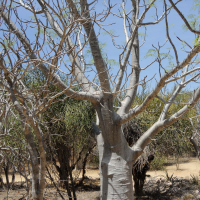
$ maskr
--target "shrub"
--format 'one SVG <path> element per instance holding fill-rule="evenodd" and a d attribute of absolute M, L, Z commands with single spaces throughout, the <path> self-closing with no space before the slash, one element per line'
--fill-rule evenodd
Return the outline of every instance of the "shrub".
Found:
<path fill-rule="evenodd" d="M 165 164 L 167 160 L 165 156 L 162 156 L 158 154 L 156 154 L 153 161 L 152 162 L 150 166 L 150 170 L 164 170 L 165 168 Z"/>

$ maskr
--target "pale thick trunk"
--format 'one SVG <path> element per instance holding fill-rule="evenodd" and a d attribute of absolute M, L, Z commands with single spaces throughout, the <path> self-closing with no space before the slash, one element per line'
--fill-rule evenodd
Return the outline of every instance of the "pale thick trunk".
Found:
<path fill-rule="evenodd" d="M 123 140 L 118 144 L 114 146 L 111 146 L 104 144 L 102 135 L 100 134 L 97 138 L 98 146 L 99 150 L 100 166 L 101 190 L 101 195 L 100 199 L 103 200 L 133 200 L 134 198 L 133 187 L 132 175 L 133 157 L 132 155 L 133 153 L 127 145 L 127 141 Z"/>
<path fill-rule="evenodd" d="M 132 172 L 132 168 L 135 157 L 134 151 L 129 147 L 123 133 L 122 128 L 117 122 L 118 115 L 114 112 L 113 107 L 113 100 L 111 95 L 107 95 L 109 96 L 104 96 L 101 101 L 101 104 L 95 106 L 96 110 L 98 114 L 100 129 L 101 127 L 101 132 L 97 136 L 97 142 L 99 153 L 100 169 L 101 181 L 101 195 L 100 200 L 133 200 L 133 191 Z"/>
<path fill-rule="evenodd" d="M 128 162 L 126 161 L 121 157 L 115 153 L 112 153 L 110 160 L 106 159 L 104 159 L 101 163 L 101 199 L 104 200 L 133 200 L 133 193 L 132 172 L 132 162 Z"/>

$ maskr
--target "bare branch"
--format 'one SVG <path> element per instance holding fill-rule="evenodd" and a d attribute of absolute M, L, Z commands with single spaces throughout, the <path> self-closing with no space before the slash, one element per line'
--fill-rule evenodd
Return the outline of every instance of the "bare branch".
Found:
<path fill-rule="evenodd" d="M 125 8 L 125 4 L 124 0 L 122 2 L 123 16 L 123 24 L 124 30 L 126 41 L 127 44 L 129 40 L 127 29 L 126 26 L 126 19 Z"/>
<path fill-rule="evenodd" d="M 165 13 L 165 17 L 166 31 L 167 37 L 169 41 L 173 48 L 175 54 L 177 66 L 179 63 L 179 61 L 177 52 L 176 48 L 171 39 L 169 35 L 168 25 L 167 14 L 167 8 L 166 1 L 164 0 Z"/>
<path fill-rule="evenodd" d="M 2 10 L 1 11 L 1 7 L 0 6 L 0 10 L 2 18 L 3 18 L 11 30 L 13 31 L 24 46 L 25 49 L 28 55 L 32 61 L 36 61 L 36 63 L 35 63 L 42 72 L 48 77 L 50 73 L 50 71 L 43 63 L 39 62 L 37 62 L 38 60 L 36 56 L 32 51 L 31 46 L 29 42 L 25 36 L 23 34 L 16 26 L 11 20 L 6 13 Z M 94 98 L 93 94 L 91 94 L 87 92 L 81 92 L 79 95 L 79 92 L 76 92 L 71 89 L 65 91 L 67 95 L 77 99 L 85 100 L 89 100 L 89 98 L 92 102 L 96 102 L 97 101 L 96 98 Z M 68 87 L 63 83 L 58 75 L 54 74 L 52 76 L 52 81 L 56 84 L 59 89 L 64 90 Z M 86 90 L 91 90 L 91 86 L 90 86 L 86 88 L 88 89 Z M 81 74 L 81 71 L 80 72 Z"/>
<path fill-rule="evenodd" d="M 142 23 L 139 25 L 145 26 L 149 25 L 153 25 L 157 24 L 164 19 L 164 17 L 167 11 L 168 11 L 173 7 L 168 8 L 165 12 L 164 10 L 163 14 L 159 17 L 161 18 L 158 19 L 154 22 L 148 22 Z M 180 2 L 183 0 L 178 0 L 175 4 L 175 5 Z"/>
<path fill-rule="evenodd" d="M 170 0 L 169 1 L 173 7 L 182 19 L 183 20 L 185 24 L 191 32 L 195 33 L 196 34 L 200 34 L 200 31 L 199 31 L 192 29 L 192 28 L 184 16 L 181 12 L 176 6 L 173 2 L 174 1 Z"/>
<path fill-rule="evenodd" d="M 134 22 L 135 24 L 131 34 L 131 36 L 125 47 L 123 52 L 121 54 L 119 59 L 120 61 L 120 68 L 118 78 L 115 89 L 114 89 L 113 93 L 117 92 L 119 90 L 123 79 L 125 68 L 127 64 L 131 51 L 132 47 L 136 34 L 138 30 L 139 25 L 143 20 L 145 16 L 146 12 L 147 13 L 151 6 L 155 1 L 156 0 L 153 0 L 149 5 L 144 11 L 140 17 L 140 18 L 135 20 Z M 121 63 L 121 56 L 125 51 L 126 50 L 122 64 Z"/>
<path fill-rule="evenodd" d="M 92 20 L 90 16 L 88 4 L 86 0 L 82 1 L 81 2 L 81 11 L 82 15 L 81 17 L 73 1 L 71 0 L 67 0 L 72 10 L 75 15 L 75 19 L 82 18 L 81 22 L 89 39 L 90 46 L 94 61 L 95 66 L 97 70 L 99 78 L 101 85 L 102 91 L 110 92 L 110 85 L 108 76 L 106 68 L 105 63 L 102 56 L 96 34 L 92 22 L 91 24 L 91 20 Z"/>
<path fill-rule="evenodd" d="M 194 47 L 182 62 L 180 63 L 171 70 L 163 75 L 160 79 L 160 80 L 156 86 L 153 90 L 146 98 L 142 104 L 135 109 L 131 109 L 128 114 L 122 115 L 120 121 L 121 124 L 125 123 L 127 121 L 138 114 L 145 110 L 146 108 L 154 97 L 158 94 L 165 84 L 165 81 L 170 77 L 181 69 L 185 67 L 185 66 L 189 64 L 189 63 L 196 54 L 200 52 L 200 46 L 196 46 L 198 47 Z"/>
<path fill-rule="evenodd" d="M 14 2 L 22 6 L 26 9 L 36 14 L 42 14 L 43 12 L 42 8 L 41 10 L 34 10 L 30 7 L 28 5 L 24 4 L 22 0 L 19 0 L 19 2 L 15 1 Z"/>
<path fill-rule="evenodd" d="M 200 86 L 195 92 L 189 104 L 189 105 L 184 106 L 184 107 L 174 114 L 166 119 L 161 121 L 157 121 L 153 126 L 144 133 L 136 143 L 132 149 L 138 149 L 138 153 L 140 156 L 142 152 L 146 145 L 152 140 L 155 135 L 159 133 L 162 129 L 169 126 L 181 118 L 185 114 L 191 110 L 195 105 L 199 99 L 200 97 Z"/>

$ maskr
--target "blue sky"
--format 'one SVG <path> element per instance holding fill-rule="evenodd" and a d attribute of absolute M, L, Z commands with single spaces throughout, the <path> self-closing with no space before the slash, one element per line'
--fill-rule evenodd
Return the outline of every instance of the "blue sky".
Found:
<path fill-rule="evenodd" d="M 177 36 L 192 46 L 194 45 L 193 42 L 195 38 L 195 35 L 189 31 L 186 31 L 182 28 L 184 23 L 178 14 L 173 10 L 172 10 L 168 16 L 168 23 L 170 27 L 169 32 L 171 38 L 177 49 L 180 63 L 184 59 L 187 54 L 181 49 L 183 46 L 182 42 L 178 40 Z M 159 24 L 155 25 L 151 25 L 147 26 L 147 35 L 145 44 L 140 48 L 140 62 L 141 68 L 143 68 L 153 61 L 153 57 L 144 58 L 149 49 L 153 49 L 152 45 L 158 48 L 158 41 L 161 46 L 166 40 L 165 20 L 162 20 Z M 117 44 L 121 45 L 125 42 L 125 38 L 123 28 L 122 20 L 116 18 L 111 15 L 108 19 L 105 24 L 113 24 L 107 29 L 114 30 L 117 36 L 115 40 Z M 111 40 L 109 36 L 102 35 L 99 40 L 106 42 L 105 50 L 107 53 L 109 58 L 118 61 L 119 59 L 119 54 L 123 51 L 114 48 Z M 178 3 L 178 7 L 186 18 L 190 14 L 198 15 L 197 10 L 192 9 L 192 0 L 183 0 L 182 2 Z M 149 68 L 141 73 L 141 79 L 146 75 L 149 79 L 155 75 L 156 79 L 159 80 L 158 71 L 158 64 L 156 63 Z M 144 22 L 151 22 L 155 21 L 153 16 L 155 15 L 155 9 L 151 8 L 145 18 Z M 113 7 L 113 12 L 118 13 L 118 9 L 121 9 L 121 1 L 117 0 L 117 1 L 112 0 L 111 3 L 112 5 L 116 4 L 114 8 Z M 163 12 L 163 6 L 162 1 L 157 1 L 158 16 L 160 17 Z M 102 1 L 99 1 L 97 8 L 97 12 L 102 10 L 104 6 Z M 166 53 L 170 47 L 169 41 L 162 50 L 161 52 Z M 131 7 L 130 1 L 127 1 L 126 11 L 129 11 Z M 173 50 L 171 48 L 170 55 L 175 57 Z M 167 67 L 169 64 L 165 61 L 163 67 Z M 151 81 L 151 86 L 155 85 L 155 78 L 154 81 Z M 139 32 L 144 32 L 144 29 L 140 28 Z M 184 49 L 189 51 L 188 46 Z"/>
<path fill-rule="evenodd" d="M 193 42 L 195 38 L 195 35 L 189 31 L 184 31 L 182 25 L 184 24 L 181 18 L 177 14 L 173 9 L 168 16 L 168 23 L 170 27 L 169 31 L 171 38 L 175 45 L 177 49 L 179 57 L 179 61 L 182 61 L 187 54 L 182 50 L 183 44 L 177 38 L 177 36 L 188 43 L 193 47 Z M 159 24 L 155 25 L 151 25 L 147 26 L 147 32 L 146 41 L 144 45 L 140 48 L 140 64 L 141 68 L 145 67 L 155 59 L 151 57 L 144 58 L 149 49 L 153 49 L 152 45 L 158 48 L 158 41 L 161 46 L 166 40 L 165 20 L 162 20 Z M 125 39 L 122 20 L 111 14 L 102 24 L 107 31 L 113 31 L 114 35 L 116 36 L 115 39 L 116 44 L 121 45 L 125 45 Z M 119 60 L 119 55 L 124 50 L 115 48 L 112 42 L 111 37 L 102 30 L 101 29 L 99 37 L 99 41 L 106 44 L 104 48 L 103 47 L 103 52 L 107 55 L 108 59 L 112 59 L 118 62 Z M 152 78 L 156 74 L 155 78 L 150 82 L 151 88 L 156 82 L 156 80 L 159 80 L 159 67 L 157 63 L 155 63 L 146 70 L 141 72 L 141 76 L 140 81 L 147 75 L 147 80 Z M 182 2 L 178 3 L 178 7 L 186 18 L 190 14 L 198 15 L 197 10 L 192 9 L 192 0 L 183 0 Z M 121 0 L 111 0 L 111 5 L 114 6 L 111 11 L 114 13 L 119 14 L 119 9 L 121 12 Z M 154 14 L 155 16 L 155 8 L 152 7 L 148 12 L 145 18 L 144 22 L 151 22 L 155 21 Z M 18 8 L 19 17 L 28 20 L 32 14 L 28 11 L 24 9 Z M 31 41 L 34 41 L 35 37 L 34 35 L 36 31 L 34 27 L 30 27 L 30 25 L 26 28 L 26 33 Z M 105 10 L 104 2 L 103 0 L 99 0 L 92 12 L 101 13 L 103 9 Z M 156 4 L 159 18 L 163 12 L 163 5 L 162 1 L 158 0 Z M 169 41 L 162 49 L 161 53 L 167 53 L 170 46 Z M 111 73 L 116 74 L 120 66 L 116 65 L 112 67 L 113 69 Z M 127 13 L 131 8 L 131 1 L 127 0 L 126 9 Z M 166 61 L 163 62 L 163 67 L 167 67 L 169 70 L 169 63 Z M 175 57 L 172 48 L 169 55 Z M 140 28 L 139 32 L 144 32 L 144 28 Z M 96 25 L 95 26 L 97 34 L 99 29 Z M 187 46 L 184 50 L 190 50 Z M 192 84 L 191 89 L 196 85 Z M 93 74 L 91 73 L 88 75 L 92 76 Z M 141 9 L 140 14 L 143 13 Z M 0 36 L 2 36 L 2 32 L 1 31 Z M 88 1 L 92 3 L 92 0 Z"/>

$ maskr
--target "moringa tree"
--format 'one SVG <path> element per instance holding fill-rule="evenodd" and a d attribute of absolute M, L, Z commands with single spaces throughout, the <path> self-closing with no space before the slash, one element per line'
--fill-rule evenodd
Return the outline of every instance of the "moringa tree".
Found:
<path fill-rule="evenodd" d="M 27 65 L 32 65 L 43 72 L 47 80 L 44 84 L 43 93 L 47 107 L 51 102 L 47 94 L 49 83 L 53 83 L 61 90 L 61 94 L 65 93 L 68 97 L 83 100 L 91 101 L 96 111 L 96 122 L 92 122 L 99 150 L 101 185 L 101 199 L 105 200 L 110 199 L 133 200 L 132 165 L 142 153 L 145 147 L 161 130 L 177 121 L 194 107 L 200 96 L 200 88 L 195 88 L 194 92 L 189 101 L 182 106 L 178 111 L 169 116 L 168 112 L 172 103 L 180 103 L 176 97 L 187 84 L 197 81 L 199 76 L 199 71 L 197 56 L 200 51 L 200 46 L 197 38 L 193 47 L 184 40 L 179 38 L 185 46 L 185 53 L 181 54 L 181 49 L 177 49 L 173 42 L 169 32 L 168 17 L 174 11 L 182 20 L 191 33 L 199 36 L 200 32 L 194 26 L 189 23 L 178 7 L 181 0 L 165 0 L 159 1 L 163 6 L 155 7 L 156 0 L 141 0 L 120 1 L 120 12 L 115 14 L 115 6 L 111 6 L 111 1 L 105 2 L 105 8 L 100 7 L 98 1 L 76 0 L 57 1 L 51 2 L 43 0 L 9 1 L 3 0 L 0 5 L 2 54 L 8 61 L 8 65 L 0 66 L 7 68 L 2 72 L 2 79 L 7 76 L 11 77 L 15 75 L 16 79 L 27 69 Z M 137 141 L 132 147 L 128 146 L 122 130 L 125 123 L 139 114 L 145 111 L 156 97 L 165 103 L 159 118 Z M 147 54 L 154 56 L 148 65 L 141 67 L 139 30 L 157 25 L 162 22 L 166 24 L 162 28 L 166 30 L 166 40 L 163 45 L 154 46 Z M 102 29 L 111 35 L 114 47 L 121 49 L 119 56 L 119 67 L 114 73 L 101 50 L 99 39 Z M 142 103 L 137 102 L 136 94 L 141 85 L 146 85 L 148 81 L 140 74 L 153 66 L 158 68 L 158 76 L 151 92 L 143 99 Z M 107 30 L 104 24 L 107 19 L 121 24 L 124 30 L 126 40 L 124 45 L 118 45 L 115 41 L 115 36 Z M 165 88 L 173 82 L 179 83 L 174 93 L 168 96 L 168 100 L 163 100 L 159 94 L 165 91 Z M 164 59 L 170 57 L 169 53 L 161 52 L 165 45 L 171 46 L 172 53 L 175 57 L 175 62 L 169 69 Z M 69 77 L 70 84 L 66 85 L 58 75 L 59 70 Z M 147 15 L 155 10 L 155 21 L 149 22 Z M 85 59 L 85 51 L 91 54 L 92 60 Z M 156 29 L 153 33 L 153 37 L 158 34 Z M 118 103 L 118 108 L 114 107 L 114 102 Z M 180 55 L 186 56 L 180 60 Z"/>

